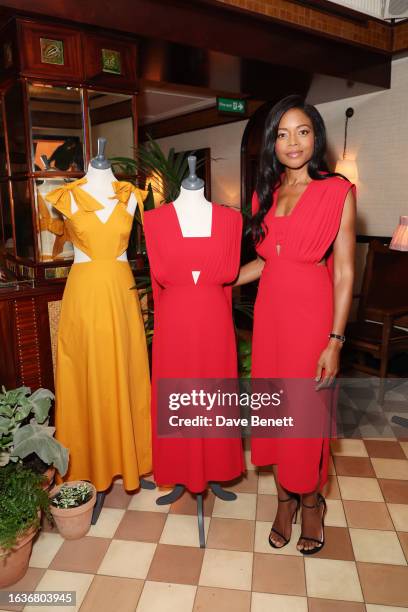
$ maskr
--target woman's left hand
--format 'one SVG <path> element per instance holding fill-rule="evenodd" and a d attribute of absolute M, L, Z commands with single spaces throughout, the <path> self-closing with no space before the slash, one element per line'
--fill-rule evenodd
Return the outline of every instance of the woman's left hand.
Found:
<path fill-rule="evenodd" d="M 320 356 L 317 365 L 315 381 L 319 383 L 316 386 L 316 390 L 329 387 L 334 384 L 335 379 L 339 371 L 341 343 L 340 345 L 336 340 L 336 344 L 330 342 L 323 351 Z M 324 370 L 324 376 L 322 376 Z"/>

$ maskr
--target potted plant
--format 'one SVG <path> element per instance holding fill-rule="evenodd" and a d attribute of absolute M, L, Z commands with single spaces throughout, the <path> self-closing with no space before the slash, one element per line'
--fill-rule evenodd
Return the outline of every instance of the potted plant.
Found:
<path fill-rule="evenodd" d="M 3 386 L 0 395 L 0 467 L 6 465 L 10 462 L 24 462 L 27 466 L 40 473 L 44 473 L 49 466 L 57 469 L 62 477 L 66 472 L 68 467 L 68 450 L 54 438 L 55 428 L 49 426 L 49 412 L 54 395 L 47 389 L 39 389 L 32 394 L 30 388 L 22 387 L 7 391 Z"/>
<path fill-rule="evenodd" d="M 44 511 L 50 518 L 49 507 L 49 500 L 47 492 L 42 488 L 43 477 L 21 464 L 10 462 L 8 465 L 0 468 L 0 589 L 13 584 L 23 577 L 27 570 L 32 548 L 32 541 L 40 526 L 41 511 Z"/>
<path fill-rule="evenodd" d="M 66 539 L 78 539 L 86 535 L 90 527 L 91 523 L 93 508 L 96 501 L 96 489 L 91 483 L 84 481 L 67 482 L 54 488 L 50 493 L 50 511 L 61 535 Z"/>

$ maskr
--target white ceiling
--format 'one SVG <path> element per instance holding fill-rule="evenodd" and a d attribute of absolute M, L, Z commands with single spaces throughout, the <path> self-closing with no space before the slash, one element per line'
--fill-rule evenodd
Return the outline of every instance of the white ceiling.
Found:
<path fill-rule="evenodd" d="M 393 17 L 398 18 L 399 15 L 403 18 L 407 17 L 408 13 L 408 0 L 329 0 L 329 1 L 342 6 L 347 7 L 362 13 L 373 16 L 380 19 L 384 19 L 387 17 Z"/>

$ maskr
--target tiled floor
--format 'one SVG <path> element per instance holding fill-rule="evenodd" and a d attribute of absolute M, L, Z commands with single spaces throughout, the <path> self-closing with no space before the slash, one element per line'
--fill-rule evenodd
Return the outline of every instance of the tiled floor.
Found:
<path fill-rule="evenodd" d="M 249 612 L 396 612 L 408 607 L 408 441 L 343 439 L 333 443 L 330 481 L 325 492 L 328 506 L 325 548 L 314 557 L 303 557 L 295 548 L 301 525 L 295 524 L 291 543 L 280 552 L 268 546 L 267 538 L 277 504 L 275 484 L 270 470 L 258 472 L 249 462 L 247 476 L 231 488 L 239 494 L 235 502 L 224 502 L 209 493 L 205 500 L 207 546 L 205 550 L 198 547 L 195 500 L 188 493 L 170 507 L 157 506 L 154 501 L 163 492 L 143 490 L 133 495 L 124 492 L 120 483 L 115 484 L 107 499 L 98 522 L 82 540 L 64 541 L 55 531 L 43 530 L 35 543 L 28 573 L 12 590 L 76 590 L 77 608 L 84 612 L 199 612 Z M 26 607 L 25 610 L 41 611 L 41 607 Z"/>

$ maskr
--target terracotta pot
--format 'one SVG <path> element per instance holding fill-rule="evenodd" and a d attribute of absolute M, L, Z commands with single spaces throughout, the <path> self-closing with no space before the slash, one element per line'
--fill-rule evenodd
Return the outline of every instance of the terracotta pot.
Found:
<path fill-rule="evenodd" d="M 82 538 L 89 530 L 91 523 L 93 508 L 96 502 L 96 488 L 91 484 L 93 491 L 91 499 L 86 503 L 76 507 L 66 509 L 58 508 L 50 504 L 50 509 L 56 525 L 62 537 L 69 540 Z M 49 494 L 51 498 L 55 496 L 63 485 L 59 485 L 51 490 Z M 75 485 L 79 484 L 83 481 L 72 481 L 63 484 Z"/>
<path fill-rule="evenodd" d="M 10 551 L 0 548 L 0 589 L 16 583 L 26 574 L 32 549 L 33 539 L 38 530 L 38 527 L 32 527 L 18 538 L 16 545 Z"/>

